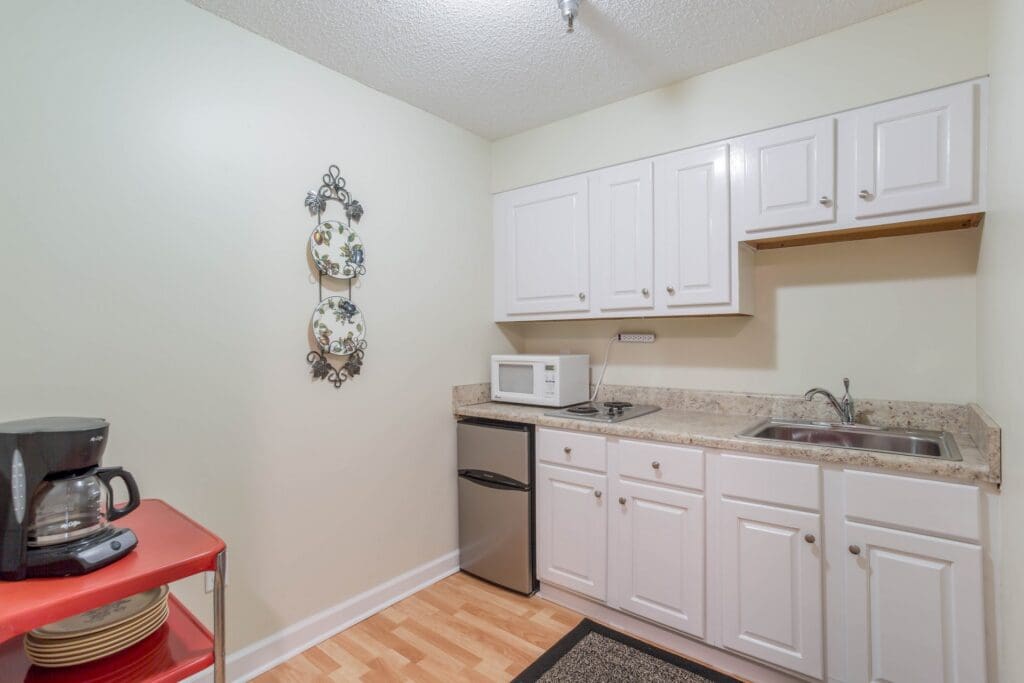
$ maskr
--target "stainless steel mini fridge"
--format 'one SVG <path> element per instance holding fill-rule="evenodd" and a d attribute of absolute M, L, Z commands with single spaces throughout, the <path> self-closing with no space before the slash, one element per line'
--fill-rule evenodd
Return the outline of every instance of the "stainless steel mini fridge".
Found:
<path fill-rule="evenodd" d="M 532 425 L 465 419 L 457 424 L 457 440 L 460 567 L 465 571 L 486 580 L 524 594 L 531 594 L 536 590 L 534 512 L 534 429 Z"/>

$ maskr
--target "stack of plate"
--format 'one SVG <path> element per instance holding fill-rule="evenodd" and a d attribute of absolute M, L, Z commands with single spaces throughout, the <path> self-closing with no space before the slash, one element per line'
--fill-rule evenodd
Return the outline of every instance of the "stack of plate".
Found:
<path fill-rule="evenodd" d="M 27 656 L 34 664 L 43 667 L 62 667 L 85 663 L 108 656 L 136 644 L 160 628 L 168 617 L 168 587 L 165 585 L 106 605 L 32 631 L 25 636 L 24 645 Z"/>

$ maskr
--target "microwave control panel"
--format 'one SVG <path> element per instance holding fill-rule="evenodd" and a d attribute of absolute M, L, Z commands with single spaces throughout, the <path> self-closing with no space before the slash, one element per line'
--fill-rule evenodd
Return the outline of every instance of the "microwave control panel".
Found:
<path fill-rule="evenodd" d="M 549 364 L 544 366 L 545 380 L 545 397 L 553 397 L 556 395 L 557 375 L 554 365 Z"/>

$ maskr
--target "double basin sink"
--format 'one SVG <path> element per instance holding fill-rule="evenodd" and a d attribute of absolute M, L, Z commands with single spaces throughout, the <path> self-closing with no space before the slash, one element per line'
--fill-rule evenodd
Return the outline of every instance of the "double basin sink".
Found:
<path fill-rule="evenodd" d="M 769 418 L 740 433 L 741 437 L 842 448 L 892 453 L 901 455 L 923 457 L 940 460 L 961 461 L 962 457 L 952 435 L 946 432 L 923 430 L 877 428 L 869 425 L 847 424 Z"/>

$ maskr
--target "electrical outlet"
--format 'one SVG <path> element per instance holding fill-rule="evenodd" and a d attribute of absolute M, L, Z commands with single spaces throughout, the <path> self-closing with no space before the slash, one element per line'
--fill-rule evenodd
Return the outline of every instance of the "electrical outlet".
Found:
<path fill-rule="evenodd" d="M 618 341 L 622 343 L 653 343 L 656 337 L 654 333 L 624 333 L 620 332 L 618 335 Z"/>
<path fill-rule="evenodd" d="M 215 573 L 211 571 L 204 572 L 204 589 L 205 593 L 212 593 L 214 589 Z M 227 560 L 225 560 L 224 573 L 224 584 L 226 588 L 229 581 L 229 566 Z"/>

